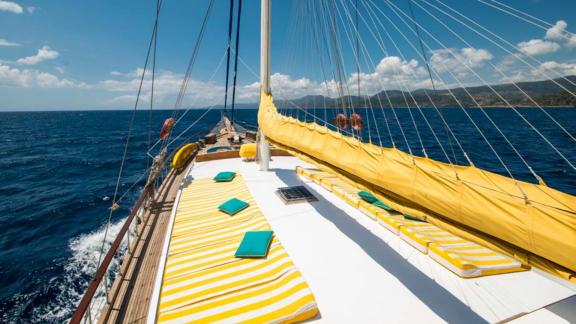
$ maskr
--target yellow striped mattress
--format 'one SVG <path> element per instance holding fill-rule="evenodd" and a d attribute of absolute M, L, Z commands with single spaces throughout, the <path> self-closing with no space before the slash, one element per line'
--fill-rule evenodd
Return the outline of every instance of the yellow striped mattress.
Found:
<path fill-rule="evenodd" d="M 521 271 L 528 269 L 519 262 L 510 257 L 494 251 L 472 242 L 459 237 L 430 223 L 406 219 L 403 215 L 388 211 L 368 203 L 359 198 L 357 194 L 359 189 L 329 173 L 318 170 L 303 169 L 299 167 L 296 172 L 305 177 L 311 178 L 317 183 L 321 183 L 325 177 L 333 183 L 332 192 L 336 195 L 355 207 L 393 233 L 399 236 L 405 241 L 421 252 L 427 254 L 434 260 L 461 277 L 467 278 Z"/>
<path fill-rule="evenodd" d="M 232 182 L 217 183 L 210 179 L 195 179 L 183 189 L 175 216 L 161 289 L 157 317 L 157 322 L 186 323 L 212 323 L 216 322 L 237 323 L 293 323 L 315 317 L 318 312 L 315 300 L 307 284 L 276 237 L 273 238 L 268 257 L 261 259 L 235 259 L 234 254 L 246 231 L 269 230 L 270 227 L 248 190 L 241 176 L 237 175 Z M 232 216 L 219 211 L 217 206 L 234 197 L 249 203 L 249 207 Z"/>
<path fill-rule="evenodd" d="M 415 247 L 420 251 L 427 254 L 436 261 L 458 275 L 466 278 L 522 271 L 526 270 L 521 263 L 508 256 L 499 253 L 467 240 L 461 238 L 434 225 L 426 224 L 429 226 L 412 226 L 410 225 L 401 227 L 400 234 L 401 238 Z"/>

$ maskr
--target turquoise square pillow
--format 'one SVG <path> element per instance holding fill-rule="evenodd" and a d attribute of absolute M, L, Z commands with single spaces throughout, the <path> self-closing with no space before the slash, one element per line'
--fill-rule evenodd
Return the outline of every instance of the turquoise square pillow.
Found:
<path fill-rule="evenodd" d="M 388 211 L 389 211 L 393 210 L 390 206 L 378 200 L 377 200 L 372 204 Z"/>
<path fill-rule="evenodd" d="M 249 205 L 248 203 L 243 201 L 236 198 L 232 198 L 219 206 L 218 209 L 230 215 L 233 215 L 244 209 L 248 207 Z"/>
<path fill-rule="evenodd" d="M 372 194 L 372 193 L 364 191 L 360 191 L 359 193 L 358 191 L 358 196 L 361 198 L 365 201 L 372 204 L 373 203 L 377 201 L 379 200 Z"/>
<path fill-rule="evenodd" d="M 272 240 L 273 235 L 273 231 L 250 231 L 245 233 L 243 238 L 239 246 L 234 255 L 235 257 L 240 258 L 259 258 L 266 257 Z"/>
<path fill-rule="evenodd" d="M 213 179 L 214 180 L 217 182 L 229 182 L 233 180 L 236 174 L 235 172 L 231 172 L 227 171 L 228 172 L 221 172 L 216 175 Z"/>

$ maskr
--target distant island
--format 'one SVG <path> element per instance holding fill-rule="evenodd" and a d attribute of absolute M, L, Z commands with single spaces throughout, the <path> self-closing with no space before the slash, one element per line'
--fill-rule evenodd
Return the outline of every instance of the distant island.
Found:
<path fill-rule="evenodd" d="M 319 95 L 312 95 L 290 100 L 275 99 L 276 105 L 283 107 L 299 107 L 303 108 L 336 107 L 348 106 L 361 107 L 369 106 L 376 107 L 406 107 L 405 97 L 410 107 L 415 107 L 414 99 L 420 107 L 432 107 L 431 99 L 437 107 L 459 107 L 454 97 L 465 107 L 507 107 L 508 105 L 487 86 L 476 86 L 474 87 L 432 90 L 428 89 L 421 89 L 408 92 L 397 90 L 386 90 L 369 97 L 348 96 L 337 98 L 332 98 Z M 491 85 L 492 89 L 498 92 L 511 105 L 519 107 L 535 107 L 534 102 L 530 101 L 522 91 L 531 97 L 539 106 L 554 107 L 576 107 L 576 98 L 567 91 L 558 86 L 558 83 L 571 92 L 576 92 L 576 75 L 552 80 L 525 82 Z M 255 102 L 248 104 L 236 104 L 237 109 L 252 109 L 258 106 Z M 474 97 L 473 101 L 470 96 Z"/>

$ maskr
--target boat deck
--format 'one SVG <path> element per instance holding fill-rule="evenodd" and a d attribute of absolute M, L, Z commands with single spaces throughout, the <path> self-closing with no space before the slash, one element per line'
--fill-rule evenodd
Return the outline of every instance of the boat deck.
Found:
<path fill-rule="evenodd" d="M 525 314 L 531 314 L 518 320 L 570 321 L 576 317 L 568 314 L 576 303 L 576 287 L 536 270 L 469 279 L 462 279 L 429 258 L 383 227 L 317 184 L 300 178 L 295 171 L 296 166 L 313 167 L 294 157 L 273 157 L 269 172 L 259 172 L 257 164 L 244 162 L 239 159 L 227 159 L 196 163 L 189 173 L 195 178 L 211 177 L 221 171 L 235 171 L 241 174 L 256 202 L 284 247 L 310 287 L 317 301 L 320 314 L 314 321 L 330 323 L 422 322 L 497 322 L 513 319 Z M 124 322 L 144 322 L 142 310 L 149 309 L 149 319 L 155 320 L 162 269 L 157 269 L 158 238 L 152 252 L 147 252 L 142 269 L 140 284 L 148 287 L 142 293 L 151 291 L 154 280 L 150 280 L 151 273 L 156 271 L 155 296 L 138 296 L 139 300 L 129 301 L 138 311 L 119 310 Z M 276 188 L 304 184 L 320 200 L 310 203 L 285 205 L 275 194 Z M 159 226 L 154 233 L 164 239 L 164 233 Z M 149 301 L 153 302 L 151 307 L 140 305 Z"/>
<path fill-rule="evenodd" d="M 160 258 L 167 226 L 178 189 L 179 185 L 185 173 L 178 174 L 172 173 L 162 185 L 156 197 L 157 204 L 145 212 L 143 216 L 142 227 L 138 230 L 143 232 L 139 240 L 132 243 L 132 261 L 124 265 L 121 269 L 122 275 L 117 277 L 111 290 L 117 294 L 112 304 L 107 304 L 101 312 L 99 318 L 99 323 L 145 323 L 152 294 L 154 280 L 160 264 Z M 124 261 L 128 260 L 128 255 Z"/>

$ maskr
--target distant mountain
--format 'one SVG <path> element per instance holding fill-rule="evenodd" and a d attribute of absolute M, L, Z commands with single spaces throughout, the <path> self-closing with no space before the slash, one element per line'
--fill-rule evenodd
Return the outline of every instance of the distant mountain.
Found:
<path fill-rule="evenodd" d="M 276 105 L 284 107 L 293 107 L 298 106 L 303 108 L 322 107 L 361 106 L 365 106 L 369 101 L 374 108 L 381 105 L 385 107 L 406 107 L 405 97 L 411 107 L 415 106 L 414 99 L 420 107 L 432 107 L 431 99 L 437 107 L 457 107 L 458 103 L 454 97 L 465 107 L 475 107 L 479 105 L 484 107 L 491 106 L 500 107 L 507 106 L 503 99 L 513 106 L 536 106 L 533 102 L 526 98 L 526 93 L 537 103 L 542 106 L 569 106 L 576 107 L 576 99 L 570 93 L 558 86 L 558 83 L 571 92 L 576 92 L 576 76 L 566 76 L 568 77 L 551 80 L 503 84 L 487 86 L 480 86 L 461 88 L 435 90 L 427 89 L 422 89 L 406 92 L 395 90 L 386 90 L 369 97 L 347 96 L 340 98 L 331 98 L 318 95 L 310 95 L 291 100 L 276 100 Z M 256 108 L 257 104 L 244 104 L 243 107 Z M 496 91 L 500 96 L 496 95 L 490 87 Z"/>

